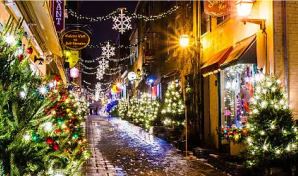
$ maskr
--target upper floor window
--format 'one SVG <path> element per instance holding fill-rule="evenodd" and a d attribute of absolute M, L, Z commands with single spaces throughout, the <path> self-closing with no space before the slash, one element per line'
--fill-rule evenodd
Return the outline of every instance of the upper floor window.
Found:
<path fill-rule="evenodd" d="M 219 25 L 225 22 L 226 21 L 228 21 L 226 20 L 230 18 L 230 15 L 224 15 L 226 16 L 218 17 L 217 18 L 217 25 Z"/>
<path fill-rule="evenodd" d="M 201 11 L 200 17 L 201 15 L 201 35 L 206 34 L 204 33 L 210 32 L 211 28 L 210 25 L 211 27 L 211 23 L 210 16 L 204 12 L 204 1 L 201 1 L 200 4 L 201 9 L 200 13 Z"/>

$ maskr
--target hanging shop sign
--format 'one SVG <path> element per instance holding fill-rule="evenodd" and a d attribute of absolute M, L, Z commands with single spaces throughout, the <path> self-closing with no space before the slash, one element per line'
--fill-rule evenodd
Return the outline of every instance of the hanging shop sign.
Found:
<path fill-rule="evenodd" d="M 63 34 L 61 39 L 62 41 L 63 46 L 69 49 L 74 50 L 80 50 L 88 46 L 89 42 L 90 42 L 90 38 L 88 34 L 86 32 L 78 30 L 72 30 L 68 31 Z"/>
<path fill-rule="evenodd" d="M 64 30 L 65 26 L 65 18 L 64 14 L 65 8 L 65 1 L 63 0 L 53 0 L 52 2 L 51 0 L 52 6 L 52 14 L 55 27 L 57 32 L 62 32 Z"/>
<path fill-rule="evenodd" d="M 221 0 L 206 0 L 208 1 L 204 1 L 204 12 L 208 15 L 218 17 L 224 16 L 229 14 L 230 13 L 231 5 L 231 1 Z"/>

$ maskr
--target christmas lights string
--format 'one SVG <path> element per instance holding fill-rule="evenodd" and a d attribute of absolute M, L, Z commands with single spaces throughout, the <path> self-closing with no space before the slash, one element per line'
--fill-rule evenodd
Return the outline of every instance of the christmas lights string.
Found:
<path fill-rule="evenodd" d="M 145 37 L 139 40 L 138 41 L 137 43 L 126 45 L 119 45 L 115 46 L 115 48 L 120 49 L 125 48 L 123 49 L 128 49 L 136 47 L 140 44 L 147 40 L 148 37 L 146 35 Z M 101 47 L 105 46 L 105 43 L 107 42 L 103 42 L 95 45 L 90 44 L 86 47 L 93 49 L 93 48 L 97 48 L 101 49 Z"/>
<path fill-rule="evenodd" d="M 118 70 L 118 71 L 108 73 L 106 72 L 103 74 L 110 76 L 115 75 L 122 72 L 120 71 L 122 70 Z"/>
<path fill-rule="evenodd" d="M 115 14 L 122 10 L 124 10 L 119 8 L 104 16 L 92 17 L 85 16 L 76 12 L 73 10 L 69 8 L 68 9 L 68 14 L 73 17 L 77 18 L 78 20 L 82 20 L 86 21 L 87 20 L 90 22 L 101 22 L 110 19 L 115 16 Z M 170 15 L 179 9 L 179 6 L 174 6 L 168 10 L 159 14 L 155 15 L 146 16 L 141 14 L 131 13 L 130 13 L 126 11 L 127 16 L 131 18 L 137 19 L 141 19 L 145 21 L 153 21 L 161 19 L 166 17 L 169 15 Z"/>
<path fill-rule="evenodd" d="M 86 85 L 91 85 L 91 83 L 84 80 L 83 79 L 83 83 L 88 84 Z"/>
<path fill-rule="evenodd" d="M 84 68 L 92 70 L 90 69 L 94 69 L 100 67 L 100 65 L 97 65 L 97 66 L 93 68 L 93 67 L 86 66 L 83 62 L 88 63 L 92 63 L 100 61 L 102 57 L 98 57 L 94 59 L 85 60 L 81 60 L 80 63 Z M 125 57 L 124 57 L 117 59 L 111 59 L 113 58 L 107 59 L 110 61 L 117 62 L 126 60 L 135 55 L 135 52 L 132 52 L 131 54 Z"/>
<path fill-rule="evenodd" d="M 132 52 L 131 54 L 125 57 L 117 59 L 110 58 L 107 60 L 115 62 L 119 62 L 130 59 L 131 57 L 135 55 L 135 52 Z"/>
<path fill-rule="evenodd" d="M 67 10 L 68 14 L 78 19 L 79 20 L 84 20 L 84 21 L 88 20 L 90 22 L 100 22 L 105 21 L 112 18 L 117 12 L 118 14 L 119 9 L 117 9 L 114 11 L 113 11 L 110 13 L 104 16 L 92 17 L 82 16 L 84 15 L 79 14 L 73 10 L 69 8 Z"/>

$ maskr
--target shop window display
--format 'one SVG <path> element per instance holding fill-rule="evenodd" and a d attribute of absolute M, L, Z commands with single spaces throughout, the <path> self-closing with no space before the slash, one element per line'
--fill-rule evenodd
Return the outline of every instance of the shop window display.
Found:
<path fill-rule="evenodd" d="M 221 118 L 222 126 L 222 133 L 224 138 L 238 142 L 242 137 L 246 135 L 245 125 L 247 122 L 250 111 L 249 104 L 252 97 L 254 93 L 254 86 L 256 79 L 257 68 L 255 64 L 236 64 L 238 65 L 231 66 L 221 71 L 222 76 L 223 80 L 221 94 L 222 92 L 222 120 Z"/>

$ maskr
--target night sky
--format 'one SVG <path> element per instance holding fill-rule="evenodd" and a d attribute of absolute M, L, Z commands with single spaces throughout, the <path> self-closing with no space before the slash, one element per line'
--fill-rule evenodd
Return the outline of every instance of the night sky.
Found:
<path fill-rule="evenodd" d="M 68 3 L 68 7 L 80 14 L 84 16 L 93 17 L 104 16 L 119 8 L 125 7 L 131 13 L 133 13 L 136 6 L 138 2 L 136 1 L 72 1 Z M 69 19 L 67 21 L 67 26 L 70 28 L 78 24 L 84 26 L 82 30 L 87 30 L 91 31 L 91 39 L 90 44 L 95 45 L 109 40 L 115 42 L 119 34 L 118 32 L 112 29 L 113 23 L 112 19 L 107 20 L 102 22 L 95 22 L 91 23 L 87 21 L 79 21 L 69 15 Z M 93 59 L 101 55 L 101 49 L 91 49 L 87 48 L 82 50 L 81 58 L 85 60 Z M 93 85 L 89 87 L 94 88 L 96 81 L 96 75 L 87 75 L 83 74 L 82 79 L 89 82 L 93 83 Z M 91 67 L 95 67 L 94 65 L 90 64 L 85 64 Z M 107 78 L 103 81 L 108 81 Z M 89 70 L 84 70 L 87 71 Z"/>

